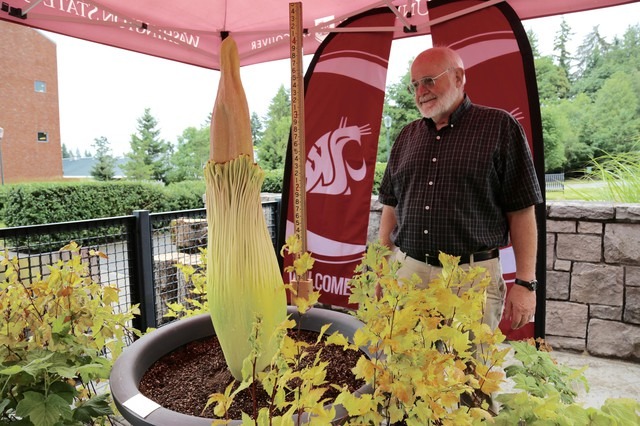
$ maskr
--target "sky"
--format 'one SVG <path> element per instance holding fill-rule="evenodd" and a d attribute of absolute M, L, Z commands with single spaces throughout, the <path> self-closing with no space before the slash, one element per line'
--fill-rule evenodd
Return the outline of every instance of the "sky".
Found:
<path fill-rule="evenodd" d="M 95 152 L 93 145 L 96 138 L 106 137 L 114 155 L 119 156 L 129 151 L 131 135 L 137 132 L 137 121 L 148 107 L 157 121 L 161 139 L 174 143 L 187 127 L 201 127 L 211 112 L 216 95 L 219 72 L 85 41 L 51 33 L 42 32 L 56 43 L 57 49 L 61 141 L 73 153 Z M 587 34 L 597 25 L 602 36 L 610 42 L 616 35 L 621 36 L 629 26 L 640 23 L 640 2 L 585 12 L 524 21 L 525 30 L 533 29 L 538 38 L 538 47 L 542 54 L 551 54 L 555 37 L 564 16 L 573 33 L 570 47 L 575 49 Z M 247 66 L 241 69 L 241 76 L 251 112 L 263 117 L 280 86 L 290 88 L 290 61 L 286 59 L 272 62 Z M 406 71 L 412 58 L 430 45 L 430 36 L 423 36 L 393 41 L 386 84 L 396 83 Z"/>

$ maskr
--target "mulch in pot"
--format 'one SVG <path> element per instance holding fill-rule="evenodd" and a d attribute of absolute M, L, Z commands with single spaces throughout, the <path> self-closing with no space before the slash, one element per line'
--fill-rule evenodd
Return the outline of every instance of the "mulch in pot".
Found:
<path fill-rule="evenodd" d="M 227 367 L 222 350 L 215 335 L 201 340 L 192 342 L 164 356 L 154 363 L 142 378 L 139 387 L 140 392 L 167 409 L 189 415 L 209 418 L 213 418 L 213 404 L 202 412 L 210 395 L 214 393 L 222 393 L 233 379 Z M 329 362 L 326 373 L 326 381 L 341 386 L 346 384 L 352 392 L 365 385 L 363 381 L 357 380 L 351 371 L 362 353 L 350 350 L 344 351 L 340 346 L 319 344 L 306 349 L 309 353 L 306 359 L 311 363 L 315 358 L 317 350 L 322 349 L 321 359 Z M 253 401 L 251 393 L 248 389 L 239 393 L 235 398 L 229 412 L 229 419 L 240 419 L 242 411 L 252 416 L 253 410 Z M 290 331 L 296 334 L 296 340 L 302 340 L 313 345 L 318 336 L 315 331 Z M 258 407 L 266 407 L 270 397 L 259 388 Z M 322 397 L 334 400 L 339 391 L 329 387 Z"/>

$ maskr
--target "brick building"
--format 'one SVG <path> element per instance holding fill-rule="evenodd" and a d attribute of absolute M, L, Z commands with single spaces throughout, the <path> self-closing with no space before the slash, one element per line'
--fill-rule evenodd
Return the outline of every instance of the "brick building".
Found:
<path fill-rule="evenodd" d="M 56 180 L 62 178 L 62 167 L 58 94 L 57 55 L 55 43 L 36 30 L 20 25 L 0 21 L 0 101 L 0 127 L 4 129 L 4 136 L 0 142 L 0 174 L 3 183 Z"/>

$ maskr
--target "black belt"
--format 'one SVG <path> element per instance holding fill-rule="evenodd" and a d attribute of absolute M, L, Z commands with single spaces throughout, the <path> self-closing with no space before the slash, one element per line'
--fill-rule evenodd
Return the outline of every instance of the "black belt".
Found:
<path fill-rule="evenodd" d="M 459 264 L 469 264 L 472 258 L 474 262 L 484 261 L 492 259 L 499 257 L 499 248 L 479 252 L 467 255 L 461 255 L 460 258 Z M 424 262 L 426 261 L 427 264 L 440 267 L 442 266 L 437 256 L 427 255 L 429 254 L 421 255 L 415 253 L 405 252 L 407 256 L 419 261 Z"/>

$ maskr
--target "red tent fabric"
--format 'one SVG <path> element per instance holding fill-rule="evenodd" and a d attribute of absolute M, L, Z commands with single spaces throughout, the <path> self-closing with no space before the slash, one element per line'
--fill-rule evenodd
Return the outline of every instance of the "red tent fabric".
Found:
<path fill-rule="evenodd" d="M 72 0 L 8 0 L 1 2 L 0 19 L 103 44 L 212 69 L 219 69 L 219 44 L 225 34 L 232 33 L 238 45 L 242 66 L 289 57 L 289 27 L 288 0 L 264 0 L 257 2 L 248 2 L 224 0 L 193 0 L 186 2 L 159 0 L 87 0 L 80 2 Z M 378 31 L 394 31 L 394 39 L 430 33 L 430 24 L 426 0 L 305 0 L 303 4 L 303 26 L 306 32 L 303 50 L 304 54 L 313 54 L 326 35 L 344 20 L 361 12 L 383 6 L 392 7 L 397 17 L 393 26 L 379 28 Z M 507 1 L 522 20 L 630 3 L 635 0 L 488 0 L 478 7 L 484 7 Z"/>

